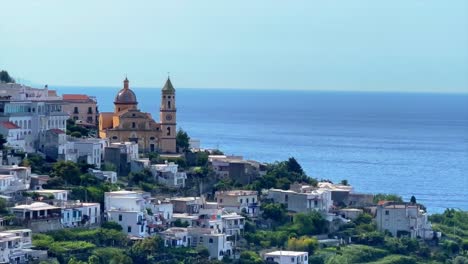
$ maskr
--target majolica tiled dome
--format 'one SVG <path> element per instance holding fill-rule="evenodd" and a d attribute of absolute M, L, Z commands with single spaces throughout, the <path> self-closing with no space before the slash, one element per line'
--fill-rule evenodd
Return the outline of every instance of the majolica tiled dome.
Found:
<path fill-rule="evenodd" d="M 130 89 L 128 84 L 129 82 L 127 78 L 124 81 L 124 88 L 119 91 L 115 98 L 115 99 L 114 103 L 121 104 L 137 104 L 137 101 L 135 93 Z"/>

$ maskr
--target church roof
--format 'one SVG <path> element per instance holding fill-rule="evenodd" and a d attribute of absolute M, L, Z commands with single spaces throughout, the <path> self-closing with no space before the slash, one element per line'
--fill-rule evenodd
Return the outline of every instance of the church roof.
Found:
<path fill-rule="evenodd" d="M 128 84 L 129 82 L 127 78 L 124 81 L 124 88 L 121 89 L 116 96 L 115 99 L 114 103 L 117 104 L 137 104 L 137 101 L 135 93 L 129 88 Z"/>
<path fill-rule="evenodd" d="M 175 90 L 170 80 L 170 78 L 168 78 L 163 88 L 162 89 L 163 93 L 174 93 L 175 91 Z"/>

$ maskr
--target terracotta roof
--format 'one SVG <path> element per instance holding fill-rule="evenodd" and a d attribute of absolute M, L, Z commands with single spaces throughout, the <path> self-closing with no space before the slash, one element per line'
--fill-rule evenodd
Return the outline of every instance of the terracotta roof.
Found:
<path fill-rule="evenodd" d="M 70 100 L 72 101 L 77 100 L 81 101 L 82 100 L 88 100 L 90 99 L 88 95 L 80 94 L 63 94 L 62 96 L 64 101 L 65 100 Z"/>
<path fill-rule="evenodd" d="M 48 90 L 48 96 L 57 96 L 57 94 L 56 90 Z"/>
<path fill-rule="evenodd" d="M 65 132 L 63 130 L 55 128 L 56 129 L 52 129 L 48 130 L 56 134 L 64 134 Z"/>
<path fill-rule="evenodd" d="M 9 129 L 17 129 L 21 128 L 17 125 L 9 121 L 3 121 L 5 122 L 1 122 L 1 124 L 4 128 Z"/>

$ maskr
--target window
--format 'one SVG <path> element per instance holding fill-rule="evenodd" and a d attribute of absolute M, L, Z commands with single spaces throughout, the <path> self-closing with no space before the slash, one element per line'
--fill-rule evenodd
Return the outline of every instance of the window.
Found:
<path fill-rule="evenodd" d="M 219 199 L 219 203 L 223 203 L 223 199 Z"/>
<path fill-rule="evenodd" d="M 389 211 L 387 209 L 385 212 L 385 215 L 389 215 Z"/>
<path fill-rule="evenodd" d="M 211 237 L 209 240 L 210 245 L 211 244 L 213 243 L 213 239 Z"/>
<path fill-rule="evenodd" d="M 118 221 L 122 221 L 122 215 L 119 215 L 118 219 L 120 220 Z"/>
<path fill-rule="evenodd" d="M 171 134 L 171 128 L 169 127 L 167 127 L 167 136 L 170 136 Z"/>
<path fill-rule="evenodd" d="M 240 203 L 243 203 L 243 199 L 240 199 Z"/>
<path fill-rule="evenodd" d="M 129 233 L 131 233 L 131 226 L 128 226 L 127 231 Z"/>
<path fill-rule="evenodd" d="M 132 122 L 132 128 L 135 128 L 136 127 L 136 123 L 134 122 Z"/>
<path fill-rule="evenodd" d="M 118 137 L 117 136 L 113 136 L 112 139 L 116 140 Z"/>
<path fill-rule="evenodd" d="M 314 206 L 317 207 L 318 205 L 318 201 L 316 200 L 314 200 Z"/>
<path fill-rule="evenodd" d="M 246 203 L 249 203 L 249 198 L 246 198 Z"/>
<path fill-rule="evenodd" d="M 88 107 L 88 114 L 92 114 L 92 107 Z"/>
<path fill-rule="evenodd" d="M 141 233 L 144 232 L 144 227 L 143 223 L 140 227 L 140 231 Z"/>
<path fill-rule="evenodd" d="M 293 256 L 291 259 L 291 263 L 294 263 L 295 262 L 295 258 Z"/>
<path fill-rule="evenodd" d="M 78 108 L 79 107 L 74 107 L 74 114 L 78 114 L 79 113 Z"/>
<path fill-rule="evenodd" d="M 171 109 L 171 101 L 168 101 L 168 109 Z"/>

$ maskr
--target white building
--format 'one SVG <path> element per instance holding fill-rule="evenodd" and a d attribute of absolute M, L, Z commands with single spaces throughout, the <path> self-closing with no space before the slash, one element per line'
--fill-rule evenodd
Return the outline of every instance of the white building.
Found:
<path fill-rule="evenodd" d="M 12 181 L 13 183 L 14 177 L 11 175 L 0 175 L 0 192 L 3 193 L 8 192 L 8 189 L 10 188 Z"/>
<path fill-rule="evenodd" d="M 10 166 L 2 165 L 0 168 L 0 175 L 3 175 L 0 178 L 0 184 L 4 184 L 0 187 L 1 193 L 7 194 L 14 193 L 18 191 L 28 190 L 30 188 L 31 176 L 31 171 L 29 167 L 25 167 L 14 165 Z"/>
<path fill-rule="evenodd" d="M 193 247 L 202 246 L 208 249 L 209 254 L 211 259 L 215 259 L 222 260 L 224 256 L 231 256 L 233 252 L 233 242 L 228 240 L 228 236 L 226 234 L 218 233 L 214 230 L 207 228 L 183 228 L 173 227 L 175 228 L 170 228 L 160 233 L 164 241 L 165 246 L 170 247 Z"/>
<path fill-rule="evenodd" d="M 82 217 L 85 220 L 83 221 L 85 225 L 99 225 L 101 222 L 101 207 L 100 203 L 81 203 L 79 207 L 76 208 L 81 211 Z"/>
<path fill-rule="evenodd" d="M 92 164 L 99 168 L 101 167 L 101 162 L 103 155 L 103 142 L 99 139 L 94 139 L 88 138 L 90 139 L 75 139 L 66 143 L 66 154 L 64 159 L 70 161 L 77 162 L 77 159 L 83 158 L 88 164 Z"/>
<path fill-rule="evenodd" d="M 417 204 L 392 202 L 388 202 L 377 205 L 376 218 L 377 226 L 380 231 L 389 231 L 394 237 L 407 236 L 414 238 L 432 239 L 434 235 L 431 224 L 428 220 L 428 214 Z"/>
<path fill-rule="evenodd" d="M 60 207 L 62 207 L 61 216 L 61 222 L 63 226 L 68 228 L 75 227 L 89 226 L 98 225 L 100 222 L 101 215 L 100 214 L 100 203 L 85 203 L 69 201 L 69 202 L 65 203 Z"/>
<path fill-rule="evenodd" d="M 50 205 L 46 203 L 40 202 L 35 202 L 28 204 L 18 205 L 10 209 L 15 216 L 16 220 L 26 227 L 31 229 L 35 232 L 45 232 L 53 230 L 61 229 L 63 227 L 60 220 L 61 218 L 61 208 L 56 206 Z"/>
<path fill-rule="evenodd" d="M 67 201 L 68 199 L 68 195 L 69 191 L 67 190 L 58 190 L 46 189 L 42 189 L 44 190 L 39 190 L 29 191 L 29 193 L 36 193 L 42 196 L 47 195 L 51 195 L 55 198 L 52 198 L 56 200 Z"/>
<path fill-rule="evenodd" d="M 63 101 L 61 97 L 57 95 L 55 90 L 48 90 L 47 86 L 43 89 L 32 88 L 18 84 L 0 84 L 0 122 L 11 122 L 19 128 L 10 130 L 11 134 L 4 134 L 8 138 L 12 139 L 16 138 L 16 142 L 8 142 L 12 145 L 17 145 L 19 140 L 24 140 L 22 150 L 29 152 L 33 152 L 37 147 L 40 135 L 50 129 L 57 129 L 66 130 L 66 121 L 69 115 L 62 111 Z M 5 131 L 0 132 L 5 133 Z"/>
<path fill-rule="evenodd" d="M 323 213 L 328 213 L 333 204 L 330 191 L 325 189 L 319 189 L 307 190 L 307 192 L 298 192 L 290 190 L 270 189 L 268 192 L 268 198 L 273 200 L 274 202 L 279 203 L 286 205 L 287 209 L 294 212 L 304 212 L 317 211 Z"/>
<path fill-rule="evenodd" d="M 172 227 L 160 233 L 160 234 L 164 241 L 164 245 L 167 247 L 187 247 L 191 245 L 190 240 L 188 233 L 188 229 L 186 228 L 176 227 Z"/>
<path fill-rule="evenodd" d="M 221 216 L 222 220 L 222 232 L 228 235 L 240 235 L 242 234 L 244 229 L 245 219 L 244 217 L 235 213 L 231 213 L 233 214 L 225 214 Z"/>
<path fill-rule="evenodd" d="M 92 169 L 88 169 L 88 173 L 92 175 L 101 180 L 112 183 L 116 183 L 117 181 L 117 173 L 113 171 L 104 171 Z"/>
<path fill-rule="evenodd" d="M 239 213 L 243 212 L 251 216 L 255 216 L 259 212 L 259 208 L 258 195 L 257 191 L 241 190 L 233 190 L 229 191 L 217 191 L 215 194 L 215 198 L 217 202 L 220 206 L 228 211 Z"/>
<path fill-rule="evenodd" d="M 268 262 L 268 263 L 289 264 L 307 264 L 308 262 L 308 252 L 290 251 L 273 251 L 275 252 L 271 252 L 264 254 L 264 260 Z"/>
<path fill-rule="evenodd" d="M 1 122 L 0 123 L 0 133 L 5 136 L 4 137 L 7 141 L 6 145 L 14 149 L 24 150 L 26 147 L 26 139 L 25 141 L 26 136 L 22 133 L 21 127 L 20 127 L 14 123 L 9 121 L 3 121 Z"/>
<path fill-rule="evenodd" d="M 150 166 L 150 170 L 159 183 L 163 184 L 169 187 L 185 187 L 185 181 L 187 178 L 186 172 L 178 172 L 178 165 L 173 162 L 167 162 L 167 160 L 165 164 L 156 164 Z"/>
<path fill-rule="evenodd" d="M 126 191 L 117 191 L 113 192 L 105 192 L 105 210 L 107 221 L 113 221 L 122 226 L 124 233 L 130 235 L 130 236 L 143 237 L 147 236 L 147 223 L 146 216 L 147 212 L 146 208 L 149 206 L 148 201 L 144 196 L 145 194 L 140 192 Z"/>
<path fill-rule="evenodd" d="M 29 259 L 39 259 L 42 255 L 43 259 L 47 257 L 47 251 L 41 251 L 29 249 L 32 247 L 32 229 L 18 229 L 16 230 L 8 230 L 0 232 L 0 263 L 27 263 Z"/>
<path fill-rule="evenodd" d="M 135 160 L 139 158 L 138 145 L 138 143 L 132 142 L 114 142 L 116 143 L 111 143 L 111 145 L 110 146 L 122 148 L 124 149 L 122 151 L 128 155 L 128 159 L 127 162 L 130 162 L 131 160 Z"/>

